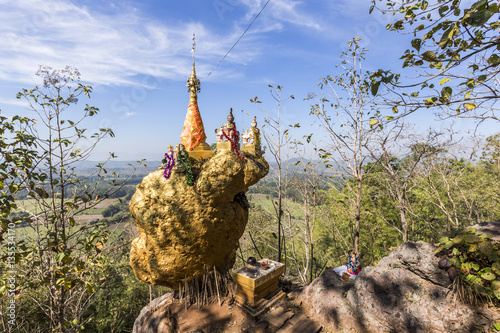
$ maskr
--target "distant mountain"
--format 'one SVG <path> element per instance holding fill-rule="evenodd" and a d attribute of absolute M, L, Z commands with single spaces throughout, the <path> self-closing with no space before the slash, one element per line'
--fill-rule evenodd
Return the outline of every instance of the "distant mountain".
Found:
<path fill-rule="evenodd" d="M 145 167 L 141 164 L 139 164 L 135 161 L 121 161 L 111 160 L 106 163 L 104 168 L 110 171 L 132 171 L 134 165 L 142 172 L 146 171 L 150 172 L 156 170 L 161 163 L 161 161 L 144 161 L 147 166 Z M 104 161 L 82 161 L 77 163 L 75 167 L 77 171 L 83 171 L 88 172 L 92 170 L 95 170 L 98 164 Z"/>
<path fill-rule="evenodd" d="M 134 170 L 129 164 L 138 167 L 138 173 L 142 174 L 151 172 L 156 170 L 161 163 L 161 161 L 157 160 L 145 161 L 147 167 L 140 165 L 135 161 L 123 161 L 111 160 L 106 163 L 105 168 L 108 172 L 116 171 L 122 173 Z M 293 158 L 282 162 L 282 168 L 283 172 L 294 173 L 292 172 L 304 173 L 304 166 L 300 164 L 300 158 Z M 82 173 L 89 173 L 95 170 L 98 163 L 102 163 L 102 161 L 80 161 L 76 166 L 76 170 Z M 316 169 L 317 173 L 326 176 L 331 176 L 337 173 L 330 168 L 328 168 L 318 160 L 304 160 L 305 163 L 309 162 L 317 164 Z M 267 158 L 267 160 L 270 165 L 269 177 L 275 177 L 279 165 L 272 158 Z"/>

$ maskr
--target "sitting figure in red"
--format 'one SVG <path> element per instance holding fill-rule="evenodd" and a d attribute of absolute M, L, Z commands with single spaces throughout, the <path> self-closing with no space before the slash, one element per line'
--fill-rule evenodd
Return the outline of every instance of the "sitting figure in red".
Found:
<path fill-rule="evenodd" d="M 357 275 L 360 271 L 361 269 L 357 252 L 350 250 L 348 256 L 347 266 L 340 266 L 333 269 L 344 281 L 350 279 L 355 279 Z"/>

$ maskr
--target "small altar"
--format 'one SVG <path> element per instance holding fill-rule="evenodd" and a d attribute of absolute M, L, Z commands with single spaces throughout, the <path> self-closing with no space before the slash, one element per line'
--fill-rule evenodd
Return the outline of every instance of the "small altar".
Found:
<path fill-rule="evenodd" d="M 269 309 L 268 308 L 286 295 L 278 286 L 278 280 L 285 270 L 285 264 L 266 259 L 262 259 L 253 266 L 249 265 L 239 269 L 232 271 L 232 277 L 237 287 L 235 300 L 238 305 L 254 317 L 257 317 Z"/>

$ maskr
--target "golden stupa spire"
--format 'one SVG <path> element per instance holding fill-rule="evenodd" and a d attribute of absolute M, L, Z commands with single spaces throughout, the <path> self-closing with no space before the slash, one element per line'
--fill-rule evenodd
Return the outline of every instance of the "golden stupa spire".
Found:
<path fill-rule="evenodd" d="M 191 74 L 187 81 L 187 86 L 190 93 L 190 101 L 196 101 L 197 99 L 197 94 L 200 90 L 200 81 L 197 77 L 196 75 L 195 64 L 195 55 L 194 57 L 195 51 L 195 36 L 193 33 L 193 38 L 192 49 L 191 51 L 193 60 L 192 63 L 192 67 Z"/>
<path fill-rule="evenodd" d="M 210 150 L 208 144 L 205 143 L 206 137 L 202 120 L 197 101 L 197 94 L 200 90 L 200 82 L 196 75 L 194 55 L 195 49 L 195 37 L 193 33 L 193 44 L 192 48 L 193 60 L 191 74 L 187 81 L 187 87 L 190 94 L 190 98 L 187 112 L 181 136 L 181 142 L 189 152 L 190 151 L 202 144 L 208 146 L 208 150 Z"/>

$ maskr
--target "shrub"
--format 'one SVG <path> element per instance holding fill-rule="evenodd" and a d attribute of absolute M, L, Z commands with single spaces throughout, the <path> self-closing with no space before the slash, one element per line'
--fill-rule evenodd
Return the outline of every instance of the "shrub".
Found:
<path fill-rule="evenodd" d="M 447 269 L 458 273 L 457 278 L 453 285 L 455 290 L 459 291 L 458 296 L 464 301 L 470 304 L 487 301 L 493 302 L 496 306 L 500 305 L 500 250 L 499 243 L 492 240 L 491 236 L 477 231 L 477 228 L 470 228 L 465 230 L 455 231 L 448 237 L 444 237 L 440 239 L 440 245 L 434 253 L 445 255 L 440 261 L 449 260 L 449 264 L 444 267 L 451 266 Z"/>

